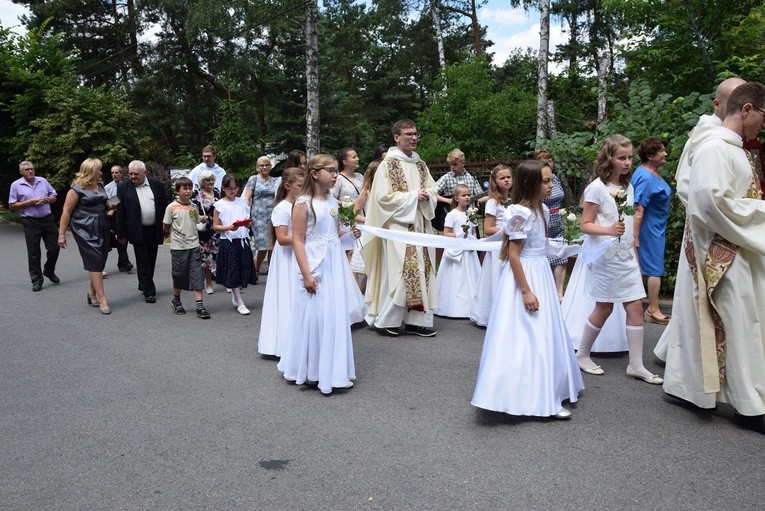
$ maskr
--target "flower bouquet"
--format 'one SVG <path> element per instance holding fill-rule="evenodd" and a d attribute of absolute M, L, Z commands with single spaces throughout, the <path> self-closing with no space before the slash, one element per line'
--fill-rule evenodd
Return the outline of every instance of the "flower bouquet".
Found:
<path fill-rule="evenodd" d="M 482 217 L 478 213 L 478 208 L 472 207 L 468 207 L 466 211 L 467 215 L 467 224 L 462 224 L 461 226 L 466 238 L 468 233 L 473 227 L 478 227 L 478 220 Z"/>
<path fill-rule="evenodd" d="M 354 204 L 349 195 L 344 195 L 341 200 L 338 207 L 338 216 L 344 226 L 348 227 L 352 227 L 355 223 L 356 213 L 354 210 Z"/>
<path fill-rule="evenodd" d="M 634 207 L 627 203 L 627 194 L 626 187 L 622 187 L 617 190 L 610 190 L 609 193 L 614 200 L 616 204 L 618 215 L 618 220 L 623 221 L 625 215 L 628 216 L 633 216 L 635 212 Z M 618 236 L 618 241 L 621 242 L 621 236 Z"/>
<path fill-rule="evenodd" d="M 567 210 L 564 208 L 560 208 L 559 213 L 563 223 L 563 237 L 568 245 L 576 244 L 581 244 L 583 240 L 582 237 L 582 233 L 580 227 L 580 220 L 575 212 Z"/>

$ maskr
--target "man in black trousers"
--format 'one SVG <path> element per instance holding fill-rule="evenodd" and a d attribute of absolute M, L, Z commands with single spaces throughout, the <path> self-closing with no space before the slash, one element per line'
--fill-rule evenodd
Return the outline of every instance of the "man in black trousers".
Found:
<path fill-rule="evenodd" d="M 146 303 L 156 303 L 156 289 L 153 279 L 158 249 L 164 239 L 162 220 L 167 204 L 167 199 L 164 184 L 160 181 L 146 177 L 146 166 L 141 160 L 133 160 L 128 167 L 129 180 L 118 185 L 117 196 L 120 201 L 117 208 L 115 230 L 119 242 L 124 244 L 127 240 L 133 245 L 140 291 L 144 294 Z"/>
<path fill-rule="evenodd" d="M 45 178 L 35 175 L 35 168 L 32 162 L 25 160 L 19 164 L 20 178 L 12 183 L 8 203 L 11 211 L 19 211 L 24 229 L 28 255 L 28 263 L 29 273 L 32 283 L 32 290 L 36 292 L 41 290 L 44 276 L 57 285 L 61 281 L 55 273 L 55 268 L 59 253 L 59 247 L 57 243 L 58 230 L 56 222 L 51 212 L 50 204 L 55 203 L 57 199 L 56 191 Z M 43 268 L 41 268 L 41 253 L 40 240 L 44 241 L 47 259 Z"/>

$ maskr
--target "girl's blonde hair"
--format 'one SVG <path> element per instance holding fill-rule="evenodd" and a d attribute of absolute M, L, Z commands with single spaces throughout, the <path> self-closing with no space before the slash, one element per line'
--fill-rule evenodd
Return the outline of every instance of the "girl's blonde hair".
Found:
<path fill-rule="evenodd" d="M 611 163 L 611 159 L 619 148 L 632 148 L 632 144 L 630 140 L 622 135 L 618 134 L 614 134 L 606 138 L 601 145 L 594 168 L 594 175 L 592 181 L 596 178 L 600 178 L 604 184 L 608 184 L 612 172 Z M 630 173 L 619 175 L 619 184 L 626 187 L 630 181 Z"/>
<path fill-rule="evenodd" d="M 542 169 L 550 166 L 538 160 L 525 160 L 519 164 L 516 168 L 514 179 L 512 199 L 513 204 L 521 205 L 529 208 L 536 212 L 536 214 L 542 217 L 545 223 L 545 233 L 547 229 L 546 220 L 543 213 L 543 204 L 540 196 L 540 192 L 542 183 Z M 500 260 L 507 260 L 509 253 L 509 239 L 507 234 L 503 234 L 503 241 L 500 253 Z M 506 222 L 511 219 L 506 218 Z"/>
<path fill-rule="evenodd" d="M 453 189 L 452 195 L 451 208 L 453 209 L 458 206 L 458 201 L 457 197 L 460 190 L 467 191 L 470 195 L 470 188 L 466 185 L 461 183 L 456 185 Z"/>
<path fill-rule="evenodd" d="M 495 200 L 499 204 L 505 203 L 509 196 L 509 190 L 506 192 L 498 186 L 495 180 L 496 177 L 500 171 L 505 170 L 509 171 L 512 179 L 512 169 L 508 165 L 500 164 L 493 168 L 490 175 L 489 192 L 489 197 Z"/>
<path fill-rule="evenodd" d="M 316 194 L 316 179 L 313 173 L 320 171 L 332 163 L 337 161 L 334 156 L 327 154 L 316 154 L 310 158 L 307 167 L 304 184 L 301 191 L 303 195 L 308 195 L 312 200 Z M 315 212 L 311 201 L 309 204 L 314 217 L 314 223 L 315 221 Z"/>
<path fill-rule="evenodd" d="M 276 205 L 287 197 L 288 193 L 287 187 L 284 185 L 292 184 L 298 180 L 298 179 L 305 178 L 306 172 L 300 168 L 296 167 L 291 167 L 284 170 L 281 177 L 281 181 L 275 195 L 274 205 Z"/>
<path fill-rule="evenodd" d="M 88 158 L 81 163 L 79 171 L 75 176 L 73 184 L 77 184 L 83 187 L 91 187 L 97 184 L 99 180 L 97 173 L 102 167 L 102 163 L 100 159 L 94 158 Z"/>

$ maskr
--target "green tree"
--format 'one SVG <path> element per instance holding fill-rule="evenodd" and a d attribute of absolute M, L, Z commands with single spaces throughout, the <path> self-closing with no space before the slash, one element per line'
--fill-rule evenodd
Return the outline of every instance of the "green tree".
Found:
<path fill-rule="evenodd" d="M 48 171 L 49 179 L 53 187 L 62 188 L 68 186 L 82 161 L 88 157 L 98 157 L 107 165 L 115 163 L 120 164 L 140 155 L 147 142 L 141 131 L 136 117 L 124 95 L 104 86 L 95 89 L 81 86 L 73 82 L 66 82 L 49 89 L 45 95 L 46 113 L 29 123 L 35 131 L 28 138 L 27 156 L 39 167 Z"/>
<path fill-rule="evenodd" d="M 450 87 L 437 95 L 432 104 L 423 111 L 418 123 L 418 130 L 425 133 L 419 151 L 424 160 L 434 162 L 443 161 L 450 150 L 456 147 L 462 149 L 470 160 L 493 159 L 498 156 L 517 155 L 523 152 L 527 141 L 533 136 L 536 119 L 536 97 L 532 91 L 510 86 L 495 92 L 488 59 L 477 58 L 468 62 L 447 66 L 445 77 Z"/>
<path fill-rule="evenodd" d="M 71 57 L 59 48 L 59 39 L 48 34 L 45 27 L 28 31 L 24 36 L 20 36 L 7 29 L 0 28 L 0 107 L 0 115 L 4 120 L 0 125 L 0 192 L 5 199 L 12 181 L 18 178 L 18 163 L 27 157 L 28 138 L 37 130 L 30 124 L 37 118 L 45 114 L 48 108 L 45 97 L 49 90 L 61 83 L 75 82 L 74 63 Z M 49 169 L 40 166 L 41 174 L 45 174 Z"/>
<path fill-rule="evenodd" d="M 30 15 L 25 19 L 28 29 L 36 29 L 46 26 L 55 33 L 60 35 L 60 46 L 64 51 L 75 53 L 78 57 L 76 65 L 77 72 L 84 83 L 95 86 L 103 84 L 129 86 L 130 82 L 143 71 L 139 55 L 138 35 L 142 26 L 134 0 L 80 0 L 75 2 L 70 0 L 13 0 L 25 6 L 30 10 Z"/>
<path fill-rule="evenodd" d="M 620 28 L 626 42 L 622 44 L 621 55 L 625 62 L 625 73 L 630 79 L 639 78 L 647 79 L 655 91 L 676 94 L 688 94 L 693 91 L 712 90 L 720 72 L 744 73 L 753 69 L 762 69 L 762 62 L 765 55 L 762 45 L 764 31 L 762 2 L 755 0 L 732 2 L 721 0 L 603 0 L 606 9 Z"/>
<path fill-rule="evenodd" d="M 256 171 L 256 160 L 261 154 L 261 150 L 257 142 L 257 135 L 252 125 L 244 121 L 248 117 L 244 112 L 247 108 L 245 101 L 235 101 L 231 99 L 221 100 L 218 108 L 220 121 L 212 131 L 213 141 L 216 147 L 218 159 L 228 171 L 237 174 L 240 178 L 248 177 Z"/>

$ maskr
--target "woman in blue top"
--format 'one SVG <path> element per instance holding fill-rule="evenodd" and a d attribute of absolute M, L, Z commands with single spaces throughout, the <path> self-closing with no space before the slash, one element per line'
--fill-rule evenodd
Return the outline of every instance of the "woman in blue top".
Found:
<path fill-rule="evenodd" d="M 667 154 L 665 141 L 657 137 L 649 137 L 642 141 L 638 149 L 641 164 L 634 173 L 631 182 L 634 189 L 634 204 L 635 208 L 634 225 L 634 235 L 641 272 L 646 280 L 647 293 L 649 301 L 648 307 L 644 314 L 644 321 L 648 323 L 667 324 L 670 318 L 659 310 L 659 292 L 664 269 L 665 237 L 670 205 L 671 189 L 657 170 L 666 163 Z"/>

